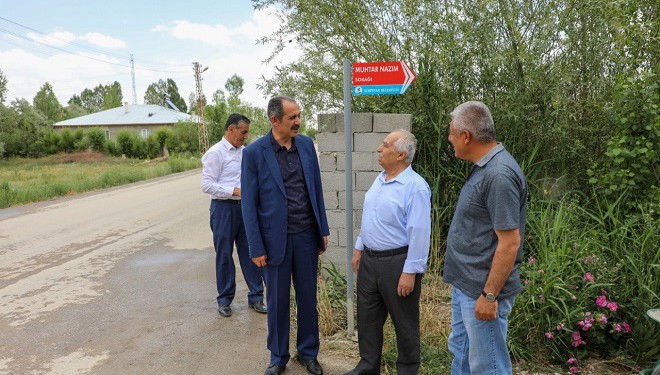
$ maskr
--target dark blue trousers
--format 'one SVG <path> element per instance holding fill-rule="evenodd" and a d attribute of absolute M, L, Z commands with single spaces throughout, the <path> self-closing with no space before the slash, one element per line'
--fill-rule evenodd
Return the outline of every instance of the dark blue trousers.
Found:
<path fill-rule="evenodd" d="M 235 279 L 235 266 L 232 254 L 235 243 L 242 272 L 249 290 L 248 301 L 252 303 L 263 301 L 263 294 L 264 290 L 261 271 L 252 261 L 249 256 L 247 239 L 240 204 L 217 200 L 211 200 L 210 211 L 210 224 L 213 235 L 213 241 L 215 250 L 216 280 L 218 296 L 217 301 L 219 306 L 227 306 L 231 304 L 235 295 L 236 284 Z"/>
<path fill-rule="evenodd" d="M 287 235 L 286 253 L 283 262 L 277 266 L 265 265 L 264 273 L 267 290 L 268 314 L 268 329 L 267 346 L 271 353 L 271 364 L 285 365 L 290 360 L 289 347 L 290 315 L 290 287 L 292 279 L 295 291 L 297 311 L 297 349 L 299 357 L 306 360 L 316 359 L 319 349 L 319 337 L 317 303 L 316 294 L 317 289 L 318 255 L 317 243 L 318 233 L 316 229 Z"/>

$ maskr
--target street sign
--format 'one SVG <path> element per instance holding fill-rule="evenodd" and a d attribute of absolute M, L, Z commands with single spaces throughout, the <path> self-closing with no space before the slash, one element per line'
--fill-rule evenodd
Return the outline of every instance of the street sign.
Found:
<path fill-rule="evenodd" d="M 412 82 L 416 79 L 416 75 L 404 61 L 386 61 L 382 62 L 374 62 L 352 63 L 352 92 L 354 96 L 377 95 L 396 95 L 405 93 Z"/>

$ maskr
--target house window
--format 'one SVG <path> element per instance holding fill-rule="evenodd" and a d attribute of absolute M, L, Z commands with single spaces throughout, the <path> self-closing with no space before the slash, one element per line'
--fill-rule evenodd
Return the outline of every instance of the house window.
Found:
<path fill-rule="evenodd" d="M 105 130 L 105 135 L 107 140 L 111 139 L 110 138 L 110 132 L 109 130 Z"/>
<path fill-rule="evenodd" d="M 149 129 L 140 129 L 140 136 L 144 139 L 148 138 L 149 134 Z"/>

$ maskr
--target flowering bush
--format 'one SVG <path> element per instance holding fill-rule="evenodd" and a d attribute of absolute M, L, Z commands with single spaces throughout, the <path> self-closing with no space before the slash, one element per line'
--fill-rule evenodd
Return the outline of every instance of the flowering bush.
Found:
<path fill-rule="evenodd" d="M 613 265 L 595 255 L 589 255 L 582 259 L 583 268 L 589 270 L 579 277 L 573 277 L 566 291 L 548 298 L 562 298 L 566 300 L 566 293 L 571 293 L 569 302 L 564 301 L 567 311 L 554 311 L 551 317 L 559 321 L 550 320 L 544 335 L 549 344 L 554 348 L 556 359 L 563 359 L 569 367 L 571 373 L 579 372 L 578 360 L 584 358 L 592 351 L 607 355 L 621 348 L 623 340 L 630 336 L 631 329 L 630 322 L 632 317 L 628 314 L 625 306 L 616 301 L 617 284 L 610 281 L 616 281 L 620 263 Z M 538 276 L 544 274 L 542 264 L 532 257 L 523 268 L 528 285 L 543 290 L 542 285 L 547 285 L 548 279 Z M 539 303 L 544 303 L 546 298 L 539 298 Z"/>
<path fill-rule="evenodd" d="M 594 214 L 578 216 L 579 208 L 572 204 L 566 204 L 571 208 L 564 210 L 562 206 L 546 210 L 532 207 L 528 212 L 528 231 L 525 241 L 525 259 L 518 269 L 524 289 L 518 297 L 509 320 L 509 342 L 513 357 L 545 363 L 550 362 L 565 365 L 570 373 L 580 373 L 583 359 L 595 357 L 624 359 L 634 362 L 643 363 L 655 359 L 660 352 L 656 344 L 659 336 L 656 325 L 645 316 L 646 309 L 660 305 L 657 292 L 660 287 L 652 269 L 658 265 L 659 254 L 653 243 L 658 243 L 657 218 L 644 223 L 635 217 L 628 222 L 617 222 L 618 227 L 604 227 L 605 220 Z"/>

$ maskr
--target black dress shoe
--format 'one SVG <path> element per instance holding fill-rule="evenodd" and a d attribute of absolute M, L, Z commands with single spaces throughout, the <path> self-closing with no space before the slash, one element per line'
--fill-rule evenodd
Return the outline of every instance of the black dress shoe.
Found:
<path fill-rule="evenodd" d="M 262 313 L 267 313 L 267 308 L 265 304 L 261 301 L 257 302 L 248 304 L 249 307 L 253 309 L 257 312 Z"/>
<path fill-rule="evenodd" d="M 286 368 L 286 365 L 270 364 L 265 371 L 265 375 L 278 375 L 284 372 Z"/>
<path fill-rule="evenodd" d="M 305 360 L 301 358 L 298 358 L 298 361 L 304 366 L 305 366 L 308 372 L 313 375 L 323 375 L 323 371 L 321 366 L 317 359 Z"/>
<path fill-rule="evenodd" d="M 219 314 L 224 317 L 229 317 L 232 315 L 232 311 L 230 306 L 219 306 L 218 309 Z"/>

